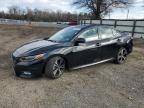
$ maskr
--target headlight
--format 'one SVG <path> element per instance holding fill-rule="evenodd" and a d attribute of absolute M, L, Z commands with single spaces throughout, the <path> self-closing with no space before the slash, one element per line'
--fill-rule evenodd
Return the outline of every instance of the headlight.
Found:
<path fill-rule="evenodd" d="M 38 55 L 25 57 L 21 57 L 20 60 L 22 62 L 28 62 L 36 60 L 43 60 L 45 56 L 45 54 L 40 54 Z"/>

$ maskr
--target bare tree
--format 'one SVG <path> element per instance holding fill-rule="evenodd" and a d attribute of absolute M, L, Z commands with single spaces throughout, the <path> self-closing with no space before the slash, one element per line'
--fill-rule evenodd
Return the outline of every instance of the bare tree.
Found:
<path fill-rule="evenodd" d="M 74 6 L 78 6 L 80 8 L 85 8 L 89 10 L 90 10 L 91 13 L 95 15 L 95 19 L 101 19 L 103 15 L 105 15 L 112 10 L 113 7 L 117 7 L 116 8 L 120 6 L 121 7 L 123 7 L 129 4 L 129 0 L 75 0 L 73 3 Z"/>
<path fill-rule="evenodd" d="M 33 21 L 39 21 L 50 22 L 65 21 L 63 22 L 72 21 L 77 21 L 78 17 L 80 18 L 78 19 L 82 19 L 84 17 L 86 18 L 91 17 L 87 15 L 89 14 L 80 13 L 78 16 L 77 13 L 75 13 L 65 12 L 60 10 L 56 11 L 48 10 L 40 10 L 36 8 L 37 9 L 26 8 L 22 8 L 15 6 L 11 6 L 10 8 L 9 6 L 9 9 L 8 13 L 6 13 L 3 11 L 0 12 L 0 18 L 13 19 L 22 20 L 26 20 L 30 22 Z"/>

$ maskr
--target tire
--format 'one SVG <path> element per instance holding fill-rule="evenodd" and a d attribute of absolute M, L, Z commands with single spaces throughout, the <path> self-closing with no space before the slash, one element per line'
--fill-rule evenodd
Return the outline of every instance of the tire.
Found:
<path fill-rule="evenodd" d="M 65 60 L 61 57 L 54 57 L 50 59 L 47 63 L 45 69 L 45 75 L 49 78 L 53 79 L 57 79 L 57 78 L 61 77 L 65 70 Z"/>
<path fill-rule="evenodd" d="M 126 48 L 120 48 L 115 59 L 115 63 L 118 64 L 122 64 L 126 62 L 127 58 L 128 52 Z"/>

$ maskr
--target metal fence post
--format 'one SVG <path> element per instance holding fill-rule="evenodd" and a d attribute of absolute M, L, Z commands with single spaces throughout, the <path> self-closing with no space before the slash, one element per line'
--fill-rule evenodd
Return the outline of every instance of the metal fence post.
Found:
<path fill-rule="evenodd" d="M 86 20 L 84 20 L 84 26 L 86 24 Z"/>
<path fill-rule="evenodd" d="M 90 18 L 90 24 L 92 24 L 92 20 Z"/>
<path fill-rule="evenodd" d="M 102 25 L 102 19 L 100 19 L 100 25 Z"/>
<path fill-rule="evenodd" d="M 117 25 L 117 20 L 115 20 L 114 28 L 115 27 L 116 29 Z"/>
<path fill-rule="evenodd" d="M 132 32 L 132 37 L 133 37 L 135 32 L 136 20 L 134 20 Z"/>
<path fill-rule="evenodd" d="M 83 23 L 83 20 L 80 20 L 80 25 L 84 24 Z"/>

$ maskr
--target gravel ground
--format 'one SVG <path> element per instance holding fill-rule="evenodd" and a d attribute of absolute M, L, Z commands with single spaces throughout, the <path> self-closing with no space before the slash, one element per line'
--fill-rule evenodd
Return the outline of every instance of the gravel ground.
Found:
<path fill-rule="evenodd" d="M 126 63 L 121 65 L 117 65 L 110 62 L 78 70 L 74 70 L 66 73 L 60 78 L 56 80 L 51 80 L 45 77 L 40 78 L 36 79 L 26 79 L 18 78 L 13 75 L 13 71 L 11 66 L 11 62 L 10 55 L 13 50 L 24 43 L 38 38 L 45 37 L 52 34 L 58 30 L 53 28 L 41 28 L 25 26 L 6 26 L 0 25 L 0 108 L 144 108 L 144 55 L 142 47 L 140 48 L 135 48 L 133 54 L 129 55 L 128 59 Z"/>

